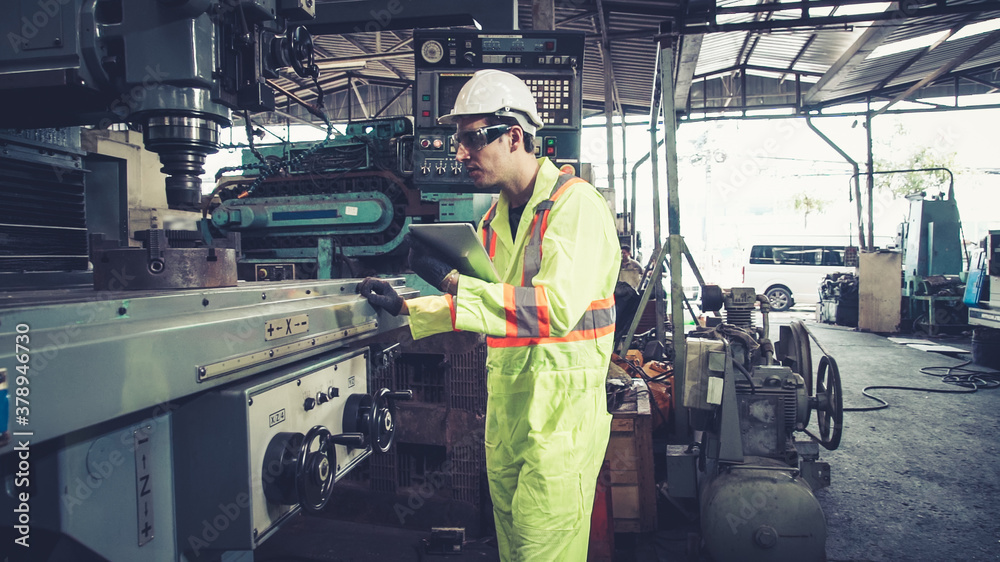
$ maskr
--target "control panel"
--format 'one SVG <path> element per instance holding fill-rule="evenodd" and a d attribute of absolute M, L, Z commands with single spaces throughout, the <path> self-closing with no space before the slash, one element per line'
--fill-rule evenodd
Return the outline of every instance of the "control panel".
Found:
<path fill-rule="evenodd" d="M 366 347 L 296 367 L 287 367 L 263 381 L 248 382 L 201 396 L 175 413 L 174 429 L 175 467 L 179 481 L 203 481 L 199 494 L 180 494 L 177 499 L 179 548 L 185 549 L 185 536 L 201 537 L 197 521 L 212 520 L 223 505 L 228 522 L 211 545 L 211 549 L 250 550 L 270 535 L 282 521 L 300 510 L 310 513 L 320 512 L 329 500 L 334 484 L 368 456 L 389 451 L 395 435 L 395 400 L 409 398 L 410 392 L 390 392 L 387 388 L 369 394 L 368 381 L 369 352 Z M 226 439 L 218 440 L 219 432 L 211 429 L 226 425 Z"/>
<path fill-rule="evenodd" d="M 460 89 L 476 71 L 488 68 L 500 69 L 516 75 L 525 81 L 535 97 L 537 110 L 544 124 L 535 137 L 535 155 L 548 157 L 558 166 L 572 164 L 579 173 L 580 145 L 582 126 L 582 75 L 584 48 L 584 33 L 549 31 L 513 31 L 509 33 L 490 33 L 456 30 L 415 30 L 414 35 L 415 66 L 416 72 L 414 107 L 414 184 L 423 191 L 474 191 L 472 184 L 463 165 L 455 159 L 457 148 L 452 141 L 453 125 L 437 125 L 438 118 L 451 112 Z"/>

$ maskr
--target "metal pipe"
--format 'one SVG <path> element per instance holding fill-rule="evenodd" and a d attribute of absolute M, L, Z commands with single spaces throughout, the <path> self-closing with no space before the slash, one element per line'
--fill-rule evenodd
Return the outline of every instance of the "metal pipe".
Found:
<path fill-rule="evenodd" d="M 323 112 L 316 106 L 307 102 L 290 91 L 284 88 L 274 81 L 270 79 L 266 79 L 266 83 L 271 87 L 285 95 L 288 99 L 292 100 L 301 105 L 311 114 L 322 119 L 325 119 Z"/>
<path fill-rule="evenodd" d="M 607 32 L 607 27 L 601 0 L 596 0 L 597 10 L 601 36 L 600 49 L 603 64 L 605 93 L 604 106 L 606 121 L 607 167 L 608 190 L 614 192 L 614 162 L 613 117 L 615 112 L 614 95 L 614 72 Z"/>
<path fill-rule="evenodd" d="M 868 199 L 868 237 L 867 244 L 864 249 L 871 252 L 874 248 L 873 226 L 874 178 L 873 144 L 871 127 L 872 121 L 872 113 L 870 110 L 866 115 L 867 155 L 867 164 L 868 172 L 867 177 Z"/>
<path fill-rule="evenodd" d="M 811 116 L 807 115 L 805 119 L 808 126 L 815 133 L 847 161 L 853 168 L 853 175 L 855 186 L 855 197 L 857 209 L 858 221 L 858 225 L 859 247 L 865 248 L 865 239 L 863 221 L 863 211 L 862 207 L 860 185 L 859 164 L 822 132 L 812 123 Z"/>
<path fill-rule="evenodd" d="M 770 365 L 774 364 L 774 350 L 769 339 L 769 322 L 770 302 L 766 295 L 762 295 L 758 294 L 756 299 L 760 306 L 762 317 L 761 339 L 765 364 Z"/>
<path fill-rule="evenodd" d="M 622 211 L 626 220 L 623 223 L 624 232 L 629 235 L 629 239 L 632 240 L 629 225 L 632 220 L 632 215 L 628 215 L 628 193 L 627 170 L 627 129 L 625 121 L 624 112 L 620 112 L 621 119 L 622 147 L 621 155 L 622 161 L 622 178 L 623 206 Z M 632 199 L 634 200 L 635 194 L 633 190 Z M 629 243 L 635 246 L 634 242 Z"/>
<path fill-rule="evenodd" d="M 659 162 L 657 148 L 661 143 L 657 143 L 657 125 L 661 102 L 662 74 L 660 67 L 662 63 L 663 53 L 658 50 L 655 65 L 655 72 L 650 111 L 651 175 L 652 180 L 653 218 L 653 232 L 654 242 L 653 255 L 659 255 L 662 244 L 660 228 Z M 657 288 L 655 292 L 656 304 L 656 323 L 654 327 L 657 342 L 665 342 L 662 325 L 664 320 L 662 291 Z M 661 283 L 657 278 L 656 283 Z"/>

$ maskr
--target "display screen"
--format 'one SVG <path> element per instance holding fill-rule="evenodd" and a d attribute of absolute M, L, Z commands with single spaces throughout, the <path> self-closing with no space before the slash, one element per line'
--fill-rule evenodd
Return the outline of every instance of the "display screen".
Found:
<path fill-rule="evenodd" d="M 461 89 L 467 81 L 471 78 L 472 74 L 463 74 L 459 75 L 443 75 L 439 76 L 438 87 L 438 117 L 451 113 L 458 95 Z"/>
<path fill-rule="evenodd" d="M 482 52 L 525 53 L 536 53 L 553 52 L 556 48 L 556 43 L 555 39 L 537 38 L 511 37 L 507 36 L 494 36 L 484 35 L 482 38 Z"/>

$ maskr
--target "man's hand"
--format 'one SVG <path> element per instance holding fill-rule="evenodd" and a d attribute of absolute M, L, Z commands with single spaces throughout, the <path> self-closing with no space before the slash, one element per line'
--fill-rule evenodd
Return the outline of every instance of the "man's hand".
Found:
<path fill-rule="evenodd" d="M 377 309 L 384 309 L 393 316 L 397 316 L 404 307 L 404 299 L 397 294 L 390 283 L 374 277 L 367 277 L 357 286 L 357 290 L 360 295 L 367 299 L 370 304 Z"/>
<path fill-rule="evenodd" d="M 453 271 L 453 267 L 437 257 L 432 255 L 430 249 L 424 244 L 413 237 L 408 235 L 410 246 L 408 261 L 409 267 L 426 282 L 434 287 L 447 292 L 443 285 L 446 278 Z"/>

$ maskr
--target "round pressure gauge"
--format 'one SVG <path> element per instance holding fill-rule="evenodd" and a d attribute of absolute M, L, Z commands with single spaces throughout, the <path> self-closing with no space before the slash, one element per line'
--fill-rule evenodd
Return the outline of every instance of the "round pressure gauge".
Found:
<path fill-rule="evenodd" d="M 444 53 L 444 49 L 440 42 L 435 40 L 431 40 L 424 43 L 421 47 L 421 55 L 426 62 L 433 64 L 437 63 L 442 60 Z"/>

